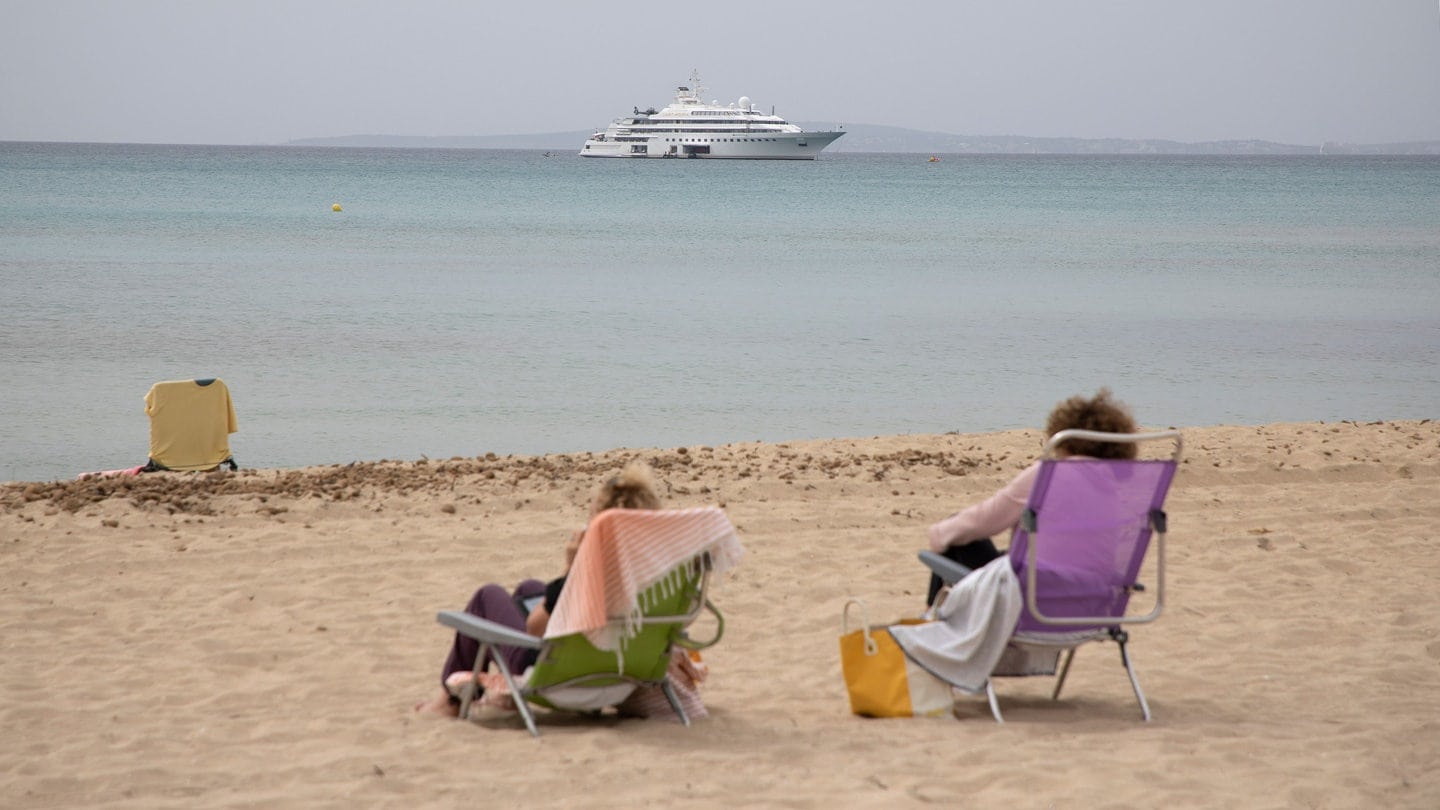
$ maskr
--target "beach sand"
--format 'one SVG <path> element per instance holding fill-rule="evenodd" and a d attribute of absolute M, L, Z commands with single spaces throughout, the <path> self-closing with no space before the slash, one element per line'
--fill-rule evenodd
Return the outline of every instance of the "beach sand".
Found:
<path fill-rule="evenodd" d="M 1169 500 L 1168 604 L 1159 622 L 1133 630 L 1131 650 L 1155 720 L 1143 724 L 1113 644 L 1082 648 L 1059 702 L 1049 701 L 1051 678 L 1003 679 L 997 686 L 1007 723 L 994 724 L 982 699 L 961 701 L 956 718 L 872 720 L 849 715 L 836 643 L 846 597 L 865 598 L 875 621 L 919 613 L 927 574 L 915 559 L 927 525 L 994 491 L 1038 453 L 1039 432 L 921 435 L 560 455 L 364 463 L 338 467 L 3 485 L 0 499 L 0 807 L 209 808 L 538 806 L 887 807 L 930 803 L 987 807 L 1440 807 L 1440 553 L 1440 421 L 1227 426 L 1185 429 L 1186 458 Z M 648 460 L 669 489 L 669 505 L 721 504 L 738 527 L 748 556 L 714 593 L 729 622 L 723 643 L 704 653 L 712 674 L 703 691 L 711 716 L 688 729 L 668 722 L 542 715 L 537 741 L 512 717 L 481 724 L 414 714 L 412 704 L 433 694 L 451 637 L 433 618 L 438 610 L 460 608 L 479 584 L 557 575 L 564 539 L 582 521 L 592 485 L 634 456 Z"/>

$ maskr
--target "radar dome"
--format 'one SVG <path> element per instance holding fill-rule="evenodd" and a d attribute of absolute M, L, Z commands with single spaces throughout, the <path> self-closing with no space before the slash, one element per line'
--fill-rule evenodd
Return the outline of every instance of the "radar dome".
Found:
<path fill-rule="evenodd" d="M 744 110 L 751 110 L 751 99 L 747 96 L 742 96 L 739 100 L 739 107 Z"/>

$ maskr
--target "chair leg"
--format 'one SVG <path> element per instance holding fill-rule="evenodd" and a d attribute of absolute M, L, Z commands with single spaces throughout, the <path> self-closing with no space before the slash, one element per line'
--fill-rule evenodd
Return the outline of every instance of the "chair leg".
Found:
<path fill-rule="evenodd" d="M 534 718 L 532 710 L 522 694 L 520 689 L 502 655 L 496 654 L 493 658 L 510 689 L 515 704 L 532 736 L 538 738 L 539 734 Z"/>
<path fill-rule="evenodd" d="M 1058 700 L 1069 670 L 1077 649 L 1076 647 L 1072 647 L 1066 650 L 1065 658 L 1058 676 L 1056 684 L 1052 693 L 1052 700 Z"/>
<path fill-rule="evenodd" d="M 477 653 L 475 665 L 473 669 L 471 681 L 461 689 L 461 702 L 458 714 L 459 719 L 468 719 L 469 710 L 479 688 L 480 674 L 482 673 L 485 660 L 491 645 L 487 642 L 482 642 Z"/>
<path fill-rule="evenodd" d="M 679 717 L 684 726 L 689 727 L 691 722 L 683 708 L 675 692 L 670 680 L 667 676 L 661 683 L 661 688 L 671 707 Z"/>
<path fill-rule="evenodd" d="M 997 723 L 1002 724 L 1004 723 L 998 704 L 998 700 L 993 685 L 993 679 L 986 682 L 986 692 L 992 714 Z"/>
<path fill-rule="evenodd" d="M 1134 692 L 1141 709 L 1144 721 L 1148 723 L 1151 719 L 1151 713 L 1128 654 L 1127 647 L 1128 636 L 1122 633 L 1116 637 L 1120 650 L 1121 656 Z"/>

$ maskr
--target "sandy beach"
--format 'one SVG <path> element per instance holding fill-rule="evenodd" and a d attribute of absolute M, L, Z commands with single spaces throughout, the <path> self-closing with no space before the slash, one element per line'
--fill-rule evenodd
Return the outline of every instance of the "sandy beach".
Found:
<path fill-rule="evenodd" d="M 1435 808 L 1440 795 L 1440 590 L 1434 586 L 1440 525 L 1440 422 L 1427 420 L 1185 428 L 1186 457 L 1170 498 L 1169 601 L 1160 622 L 1134 630 L 1131 649 L 1155 719 L 1143 724 L 1113 645 L 1082 648 L 1059 703 L 1049 701 L 1050 678 L 1008 679 L 997 684 L 1007 724 L 995 725 L 982 700 L 961 701 L 955 718 L 874 720 L 849 715 L 836 646 L 844 600 L 861 596 L 878 622 L 920 612 L 926 575 L 915 559 L 927 525 L 994 491 L 1036 456 L 1041 433 L 914 435 L 525 457 L 459 458 L 296 469 L 0 485 L 0 806 L 113 808 L 569 806 L 632 807 L 664 801 L 687 807 L 886 807 L 928 804 L 989 807 Z M 647 459 L 667 488 L 670 506 L 722 505 L 738 528 L 748 555 L 714 593 L 729 622 L 724 642 L 704 654 L 712 675 L 702 691 L 711 715 L 688 729 L 662 722 L 542 714 L 537 741 L 512 717 L 480 724 L 414 714 L 411 704 L 432 694 L 451 638 L 433 615 L 460 607 L 479 584 L 558 575 L 565 537 L 583 521 L 590 488 L 631 458 Z"/>

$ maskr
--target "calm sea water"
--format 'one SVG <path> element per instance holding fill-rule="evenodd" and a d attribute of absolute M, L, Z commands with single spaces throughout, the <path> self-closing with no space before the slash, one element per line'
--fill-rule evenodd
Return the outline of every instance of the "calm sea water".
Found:
<path fill-rule="evenodd" d="M 265 467 L 493 453 L 525 453 L 1035 426 L 1057 398 L 1109 385 L 1148 426 L 1440 417 L 1440 159 L 1408 157 L 1023 157 L 830 154 L 815 162 L 604 161 L 526 151 L 316 149 L 0 143 L 0 480 L 38 480 L 143 463 L 149 444 L 142 397 L 155 380 L 221 376 L 231 386 L 241 426 L 231 445 L 242 466 Z"/>

